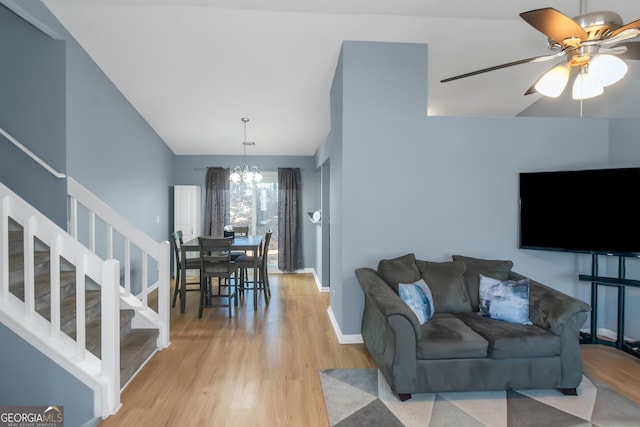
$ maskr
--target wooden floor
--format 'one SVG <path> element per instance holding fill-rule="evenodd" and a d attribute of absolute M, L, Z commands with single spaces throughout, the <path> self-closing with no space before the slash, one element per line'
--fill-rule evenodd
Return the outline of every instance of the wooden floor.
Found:
<path fill-rule="evenodd" d="M 268 307 L 260 298 L 257 312 L 253 311 L 251 293 L 241 304 L 235 317 L 228 319 L 226 308 L 206 309 L 202 319 L 197 318 L 197 293 L 189 293 L 186 313 L 180 314 L 178 307 L 172 309 L 171 346 L 157 353 L 122 393 L 122 407 L 117 414 L 101 422 L 101 427 L 118 426 L 324 426 L 328 425 L 318 373 L 318 369 L 376 367 L 363 345 L 339 345 L 328 317 L 329 293 L 319 293 L 311 274 L 270 275 L 272 299 Z M 586 373 L 607 384 L 640 404 L 640 360 L 606 346 L 581 346 Z"/>

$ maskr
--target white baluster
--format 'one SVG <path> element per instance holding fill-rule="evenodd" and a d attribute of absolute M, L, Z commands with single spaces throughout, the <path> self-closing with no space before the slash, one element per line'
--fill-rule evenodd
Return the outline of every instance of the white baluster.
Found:
<path fill-rule="evenodd" d="M 76 272 L 76 354 L 79 360 L 85 359 L 86 339 L 86 306 L 85 302 L 86 294 L 86 285 L 85 274 L 86 268 L 84 255 L 80 255 L 77 259 L 75 264 Z"/>
<path fill-rule="evenodd" d="M 61 315 L 60 306 L 61 300 L 60 277 L 60 235 L 55 236 L 50 246 L 50 289 L 51 337 L 55 342 L 59 337 L 61 321 L 60 319 Z"/>
<path fill-rule="evenodd" d="M 120 339 L 119 316 L 120 310 L 119 261 L 111 259 L 104 262 L 102 268 L 101 308 L 102 312 L 101 325 L 101 346 L 102 374 L 108 382 L 110 389 L 107 398 L 109 408 L 115 412 L 120 405 Z"/>

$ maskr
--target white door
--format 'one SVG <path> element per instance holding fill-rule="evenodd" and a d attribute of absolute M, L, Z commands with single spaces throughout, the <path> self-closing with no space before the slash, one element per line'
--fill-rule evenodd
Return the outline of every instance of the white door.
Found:
<path fill-rule="evenodd" d="M 184 242 L 195 238 L 201 234 L 200 225 L 200 187 L 188 185 L 176 185 L 174 188 L 174 230 L 182 230 Z"/>
<path fill-rule="evenodd" d="M 201 202 L 200 204 L 201 197 L 200 186 L 186 185 L 176 185 L 174 188 L 174 230 L 182 230 L 184 242 L 197 238 L 202 232 L 201 227 Z M 197 275 L 196 270 L 187 270 L 187 277 L 193 277 Z M 188 256 L 196 257 L 197 253 L 193 253 Z"/>

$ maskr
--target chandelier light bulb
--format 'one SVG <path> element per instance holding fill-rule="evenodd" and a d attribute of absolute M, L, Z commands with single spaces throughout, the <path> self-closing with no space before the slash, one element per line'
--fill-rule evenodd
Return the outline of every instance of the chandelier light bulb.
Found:
<path fill-rule="evenodd" d="M 234 167 L 231 174 L 230 175 L 230 180 L 235 183 L 239 182 L 241 179 L 241 172 L 239 166 L 235 166 L 237 167 Z"/>
<path fill-rule="evenodd" d="M 607 54 L 598 54 L 592 58 L 589 64 L 589 73 L 593 75 L 597 80 L 599 84 L 605 87 L 612 85 L 622 79 L 626 74 L 628 70 L 627 64 L 619 58 L 613 55 Z"/>
<path fill-rule="evenodd" d="M 546 72 L 538 81 L 534 86 L 536 91 L 544 96 L 556 98 L 564 91 L 569 79 L 569 69 L 563 65 L 557 65 L 557 66 Z"/>

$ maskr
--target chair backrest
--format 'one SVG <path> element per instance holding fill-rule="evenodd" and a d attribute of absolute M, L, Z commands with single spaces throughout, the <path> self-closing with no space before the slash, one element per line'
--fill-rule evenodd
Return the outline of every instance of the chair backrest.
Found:
<path fill-rule="evenodd" d="M 249 232 L 249 227 L 247 226 L 234 226 L 233 229 L 233 233 L 234 231 L 235 235 L 243 236 L 247 236 Z"/>
<path fill-rule="evenodd" d="M 200 253 L 201 269 L 201 274 L 220 276 L 229 276 L 235 269 L 231 261 L 231 252 L 230 250 L 232 237 L 205 237 L 198 237 Z"/>
<path fill-rule="evenodd" d="M 262 258 L 262 266 L 265 270 L 267 267 L 267 261 L 268 251 L 272 233 L 272 231 L 268 231 L 265 235 L 265 237 L 263 240 L 263 244 L 261 248 L 260 249 L 260 254 Z"/>
<path fill-rule="evenodd" d="M 181 230 L 178 230 L 171 233 L 171 244 L 174 251 L 176 263 L 177 263 L 178 267 L 180 263 L 180 247 L 182 246 L 183 242 L 183 235 Z"/>

